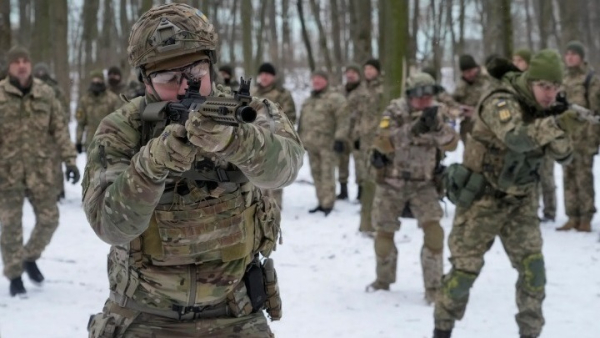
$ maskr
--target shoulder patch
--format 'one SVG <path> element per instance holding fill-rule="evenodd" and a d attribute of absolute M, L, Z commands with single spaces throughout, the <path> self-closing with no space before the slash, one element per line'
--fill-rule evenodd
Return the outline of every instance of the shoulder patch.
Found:
<path fill-rule="evenodd" d="M 503 108 L 505 109 L 501 109 L 498 111 L 499 117 L 501 122 L 506 122 L 510 120 L 512 116 L 512 115 L 509 109 Z"/>
<path fill-rule="evenodd" d="M 496 105 L 499 108 L 505 107 L 506 105 L 506 101 L 504 100 L 499 100 Z"/>
<path fill-rule="evenodd" d="M 385 129 L 389 128 L 390 124 L 390 117 L 388 116 L 384 116 L 380 122 L 379 127 L 381 129 Z"/>

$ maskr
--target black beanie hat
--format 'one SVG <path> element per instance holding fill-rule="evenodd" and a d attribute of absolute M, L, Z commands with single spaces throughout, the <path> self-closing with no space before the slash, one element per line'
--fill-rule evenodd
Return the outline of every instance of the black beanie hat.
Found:
<path fill-rule="evenodd" d="M 479 66 L 471 55 L 467 54 L 464 54 L 459 56 L 459 68 L 461 71 L 465 71 Z"/>
<path fill-rule="evenodd" d="M 109 68 L 107 74 L 108 72 L 108 76 L 109 75 L 113 74 L 121 76 L 122 74 L 120 68 L 116 66 L 113 66 Z"/>
<path fill-rule="evenodd" d="M 364 65 L 366 66 L 367 65 L 374 66 L 372 67 L 376 68 L 379 73 L 381 72 L 381 68 L 380 61 L 377 59 L 368 59 L 370 60 L 366 61 Z"/>
<path fill-rule="evenodd" d="M 274 76 L 276 75 L 276 70 L 274 66 L 270 63 L 262 63 L 264 64 L 260 65 L 258 72 L 258 74 L 263 73 L 268 73 Z"/>
<path fill-rule="evenodd" d="M 226 73 L 231 77 L 233 72 L 232 67 L 229 65 L 224 65 L 220 67 L 219 66 L 219 71 L 222 72 Z"/>

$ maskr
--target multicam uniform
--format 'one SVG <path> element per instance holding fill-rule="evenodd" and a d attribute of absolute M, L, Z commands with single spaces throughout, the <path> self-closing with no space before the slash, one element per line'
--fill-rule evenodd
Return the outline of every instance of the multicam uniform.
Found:
<path fill-rule="evenodd" d="M 76 144 L 83 144 L 87 148 L 96 131 L 96 130 L 102 119 L 115 110 L 122 104 L 120 98 L 110 91 L 106 90 L 98 95 L 88 92 L 80 100 L 76 112 L 77 125 L 76 136 Z"/>

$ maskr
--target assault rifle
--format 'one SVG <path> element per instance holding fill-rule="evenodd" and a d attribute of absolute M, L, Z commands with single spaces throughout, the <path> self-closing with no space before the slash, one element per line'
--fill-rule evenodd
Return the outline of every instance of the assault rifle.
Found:
<path fill-rule="evenodd" d="M 600 116 L 596 115 L 592 110 L 586 108 L 579 105 L 568 102 L 564 93 L 558 93 L 556 100 L 556 104 L 549 109 L 554 115 L 558 115 L 567 110 L 575 111 L 578 115 L 579 120 L 589 122 L 593 124 L 600 124 Z"/>

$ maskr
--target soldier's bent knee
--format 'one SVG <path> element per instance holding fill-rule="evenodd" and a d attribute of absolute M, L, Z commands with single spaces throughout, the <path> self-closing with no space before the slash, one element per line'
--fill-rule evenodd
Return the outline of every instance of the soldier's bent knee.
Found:
<path fill-rule="evenodd" d="M 394 232 L 391 232 L 378 230 L 375 237 L 374 244 L 376 255 L 382 257 L 386 257 L 393 251 L 394 245 Z"/>
<path fill-rule="evenodd" d="M 478 275 L 471 273 L 458 270 L 452 270 L 449 274 L 444 277 L 443 284 L 443 291 L 449 298 L 454 299 L 461 299 L 467 297 L 470 289 L 474 283 Z"/>
<path fill-rule="evenodd" d="M 424 246 L 430 250 L 434 253 L 438 253 L 442 252 L 443 248 L 444 240 L 444 231 L 438 221 L 430 221 L 422 223 L 422 227 L 424 232 Z"/>
<path fill-rule="evenodd" d="M 527 291 L 536 293 L 543 291 L 546 282 L 545 267 L 543 255 L 541 253 L 537 253 L 528 256 L 523 259 L 523 267 L 524 275 L 523 286 Z"/>

